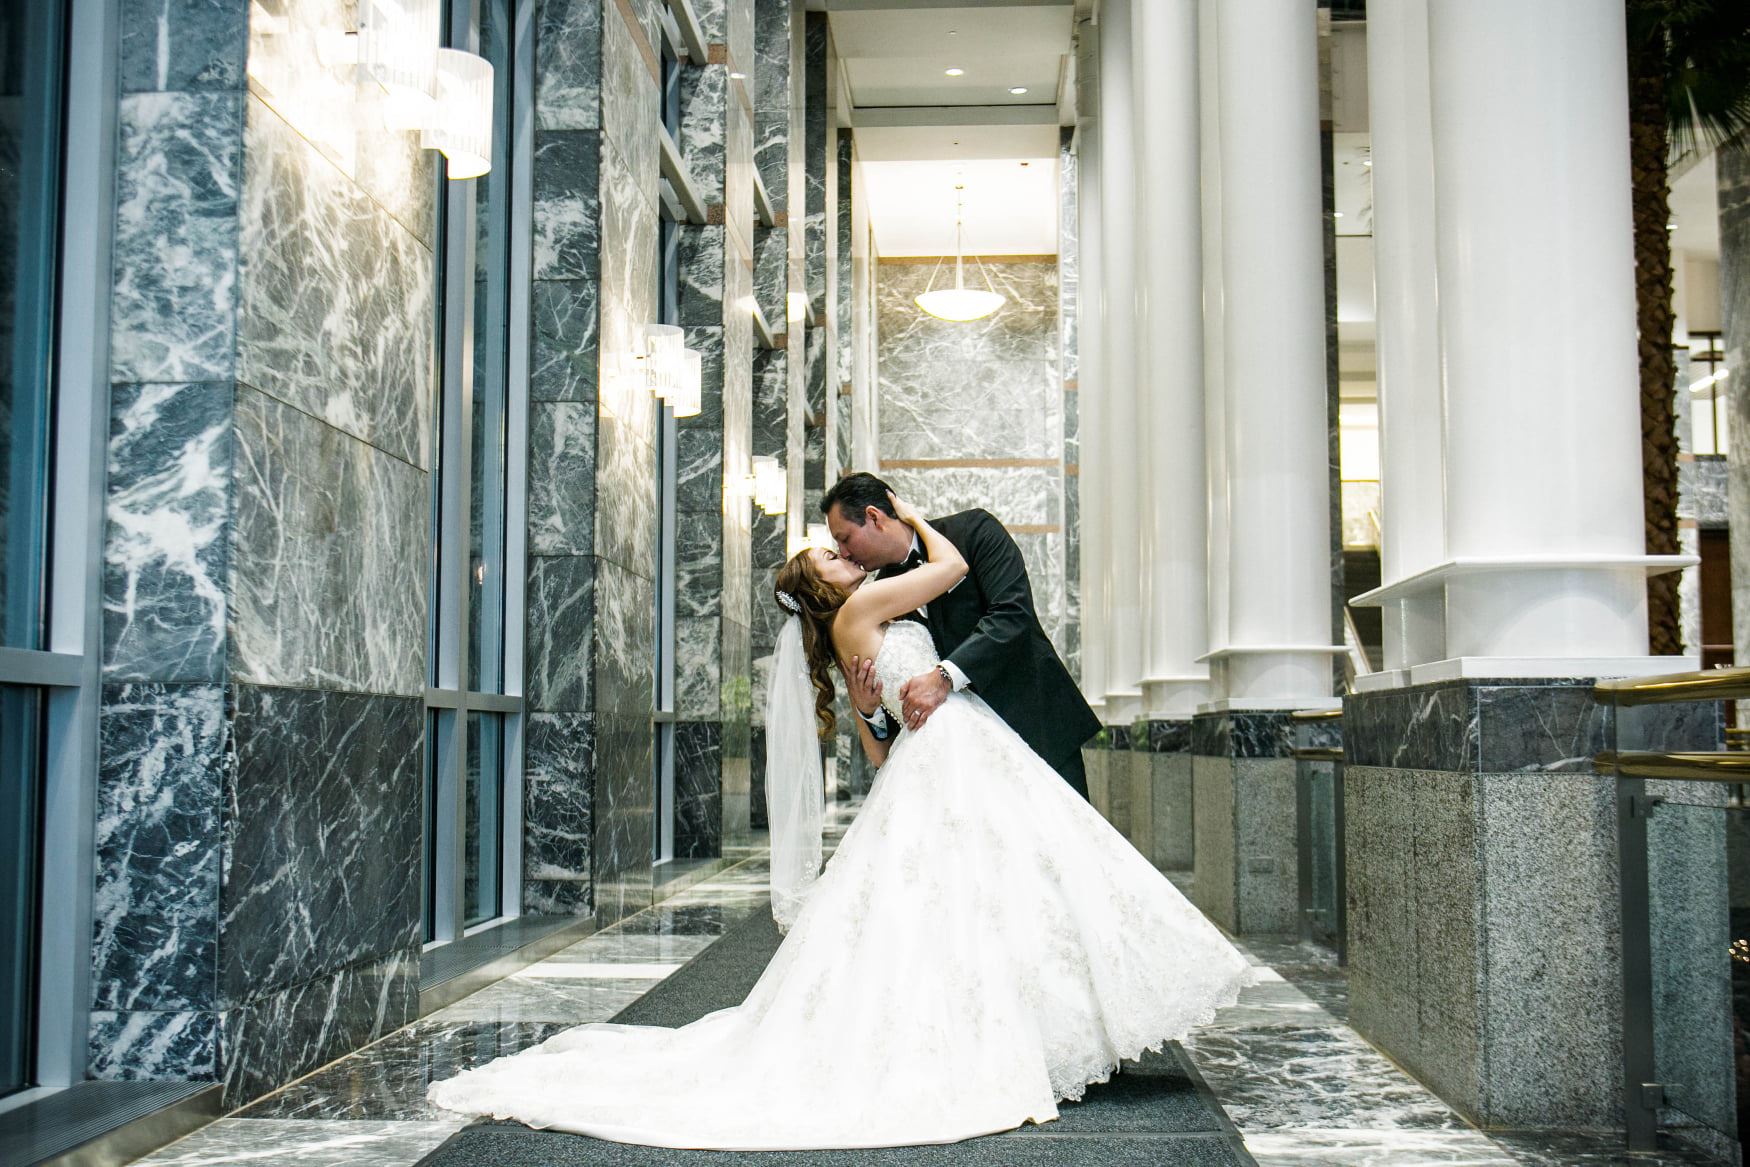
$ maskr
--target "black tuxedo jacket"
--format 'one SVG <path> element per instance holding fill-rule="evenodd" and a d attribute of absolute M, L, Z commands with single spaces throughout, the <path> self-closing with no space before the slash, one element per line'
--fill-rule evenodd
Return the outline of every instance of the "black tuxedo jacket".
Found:
<path fill-rule="evenodd" d="M 961 669 L 976 692 L 1052 767 L 1060 770 L 1101 727 L 1039 623 L 1021 552 L 1001 523 L 987 511 L 974 509 L 929 522 L 958 549 L 969 565 L 969 575 L 951 591 L 927 603 L 927 622 L 940 657 Z M 907 570 L 895 566 L 880 573 L 888 579 Z"/>

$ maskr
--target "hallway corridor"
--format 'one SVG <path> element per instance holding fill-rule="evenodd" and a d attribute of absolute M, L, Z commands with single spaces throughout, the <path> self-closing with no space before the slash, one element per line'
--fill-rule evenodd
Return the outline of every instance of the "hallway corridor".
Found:
<path fill-rule="evenodd" d="M 358 1051 L 141 1160 L 137 1167 L 412 1167 L 466 1124 L 424 1101 L 425 1085 L 463 1068 L 536 1044 L 569 1025 L 610 1019 L 751 916 L 767 910 L 767 861 L 757 853 L 670 899 L 635 915 Z M 1260 1167 L 1473 1167 L 1704 1164 L 1707 1160 L 1675 1152 L 1631 1159 L 1622 1153 L 1618 1136 L 1480 1133 L 1358 1036 L 1347 1024 L 1347 978 L 1327 950 L 1312 944 L 1251 940 L 1240 945 L 1261 972 L 1261 982 L 1184 1046 Z M 712 1161 L 856 1162 L 854 1152 L 714 1155 Z M 840 804 L 829 813 L 828 852 L 855 817 L 856 804 Z M 1158 1139 L 1161 1164 L 1174 1163 L 1168 1135 Z M 706 1157 L 666 1152 L 677 1163 Z M 1188 873 L 1174 879 L 1185 890 Z"/>

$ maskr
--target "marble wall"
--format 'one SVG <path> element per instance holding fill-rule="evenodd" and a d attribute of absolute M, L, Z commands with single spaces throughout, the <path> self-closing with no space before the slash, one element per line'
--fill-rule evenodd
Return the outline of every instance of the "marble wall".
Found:
<path fill-rule="evenodd" d="M 772 226 L 754 226 L 753 295 L 771 329 L 782 330 L 780 346 L 755 352 L 752 369 L 751 454 L 777 457 L 788 473 L 788 511 L 775 516 L 754 512 L 751 525 L 752 584 L 746 608 L 751 657 L 749 782 L 751 826 L 766 826 L 764 787 L 764 715 L 767 676 L 781 620 L 771 593 L 776 572 L 785 561 L 789 536 L 802 530 L 803 355 L 805 321 L 789 318 L 792 295 L 802 295 L 802 215 L 804 176 L 800 149 L 802 113 L 806 97 L 801 66 L 803 14 L 799 5 L 762 0 L 754 6 L 755 80 L 753 108 L 756 166 L 774 213 Z"/>
<path fill-rule="evenodd" d="M 603 19 L 621 20 L 602 0 L 540 0 L 535 12 L 535 47 L 528 481 L 528 554 L 525 596 L 523 911 L 564 915 L 593 913 L 597 752 L 601 743 L 595 695 L 596 522 L 602 296 Z"/>
<path fill-rule="evenodd" d="M 1297 764 L 1293 758 L 1293 724 L 1287 712 L 1200 713 L 1192 721 L 1190 748 L 1193 792 L 1193 902 L 1216 922 L 1235 934 L 1294 935 L 1299 927 L 1299 864 L 1296 809 Z"/>
<path fill-rule="evenodd" d="M 1072 676 L 1080 677 L 1080 612 L 1079 383 L 1079 159 L 1073 148 L 1074 128 L 1061 129 L 1058 156 L 1058 231 L 1059 369 L 1063 391 L 1062 416 L 1064 470 L 1063 490 L 1064 602 L 1060 651 Z"/>
<path fill-rule="evenodd" d="M 712 857 L 748 841 L 748 712 L 751 683 L 750 585 L 752 568 L 750 505 L 742 482 L 752 463 L 753 324 L 745 305 L 754 292 L 753 172 L 754 124 L 749 78 L 755 70 L 753 0 L 733 0 L 697 10 L 711 49 L 708 63 L 686 66 L 681 75 L 679 148 L 709 207 L 709 224 L 679 226 L 680 316 L 689 347 L 705 355 L 704 407 L 700 415 L 678 420 L 679 453 L 677 627 L 676 858 Z"/>
<path fill-rule="evenodd" d="M 968 272 L 969 283 L 982 280 L 985 272 L 1007 303 L 989 318 L 969 323 L 950 323 L 925 315 L 912 301 L 931 282 L 952 281 L 953 257 L 939 258 L 881 260 L 878 272 L 878 396 L 881 475 L 932 516 L 982 506 L 1007 526 L 1026 560 L 1040 622 L 1062 654 L 1066 649 L 1067 576 L 1064 501 L 1065 439 L 1058 266 L 1053 260 L 991 261 Z"/>
<path fill-rule="evenodd" d="M 123 10 L 104 593 L 104 634 L 90 1072 L 97 1077 L 220 1079 L 231 1103 L 254 1096 L 408 1021 L 416 1007 L 430 463 L 435 169 L 412 136 L 387 133 L 348 83 L 315 64 L 315 34 L 351 18 L 340 0 L 294 0 L 272 22 L 242 5 Z"/>

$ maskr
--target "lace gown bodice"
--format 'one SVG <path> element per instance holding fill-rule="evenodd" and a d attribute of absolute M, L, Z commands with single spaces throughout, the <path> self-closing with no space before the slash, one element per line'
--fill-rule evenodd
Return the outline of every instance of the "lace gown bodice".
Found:
<path fill-rule="evenodd" d="M 935 667 L 939 659 L 931 634 L 925 626 L 915 621 L 892 621 L 886 627 L 882 644 L 876 655 L 875 666 L 876 674 L 883 687 L 882 702 L 893 718 L 903 721 L 900 697 L 900 689 L 906 681 Z"/>

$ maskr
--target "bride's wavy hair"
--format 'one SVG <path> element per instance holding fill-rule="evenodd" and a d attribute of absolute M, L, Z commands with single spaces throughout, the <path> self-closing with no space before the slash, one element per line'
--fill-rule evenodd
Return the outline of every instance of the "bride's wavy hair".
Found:
<path fill-rule="evenodd" d="M 833 707 L 835 693 L 832 670 L 837 662 L 831 639 L 832 623 L 850 593 L 821 577 L 809 552 L 806 548 L 793 556 L 778 572 L 775 582 L 774 601 L 787 612 L 791 610 L 776 598 L 778 592 L 787 593 L 798 605 L 803 647 L 816 697 L 816 714 L 821 741 L 830 740 L 837 725 Z"/>

